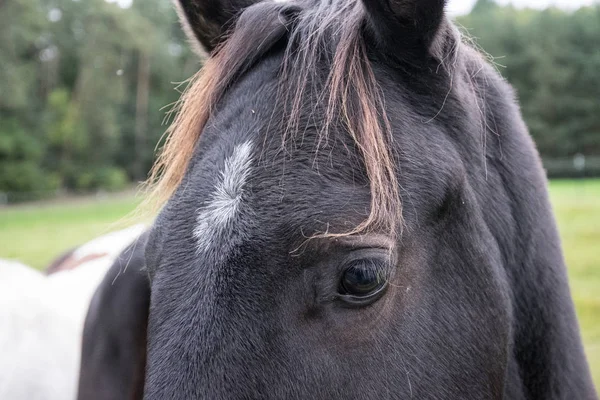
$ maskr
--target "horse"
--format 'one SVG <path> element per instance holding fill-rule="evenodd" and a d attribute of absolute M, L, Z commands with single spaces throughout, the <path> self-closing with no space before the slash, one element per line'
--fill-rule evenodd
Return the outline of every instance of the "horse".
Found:
<path fill-rule="evenodd" d="M 51 297 L 47 295 L 47 284 L 45 276 L 28 266 L 14 261 L 0 260 L 0 346 L 2 353 L 0 360 L 0 399 L 17 399 L 54 400 L 74 398 L 74 378 L 77 374 L 77 359 L 78 343 L 77 336 L 72 334 L 78 330 L 73 320 L 51 301 Z"/>
<path fill-rule="evenodd" d="M 91 298 L 98 285 L 122 250 L 139 236 L 145 228 L 142 224 L 106 234 L 68 252 L 68 257 L 62 256 L 48 267 L 45 274 L 18 262 L 0 259 L 0 346 L 2 353 L 0 360 L 0 399 L 58 400 L 75 399 L 77 392 L 83 325 Z"/>
<path fill-rule="evenodd" d="M 100 327 L 127 315 L 143 319 L 124 327 L 138 353 L 123 360 L 128 371 L 145 370 L 143 378 L 129 371 L 134 395 L 146 399 L 597 399 L 582 345 L 557 230 L 548 197 L 546 178 L 538 153 L 524 123 L 512 88 L 446 17 L 444 0 L 306 0 L 279 2 L 252 0 L 177 0 L 176 5 L 184 28 L 197 51 L 208 56 L 202 70 L 190 81 L 150 179 L 153 189 L 148 197 L 161 209 L 147 235 L 138 263 L 145 273 L 130 275 L 146 301 L 131 301 L 135 296 L 109 294 L 118 289 L 102 284 L 95 296 L 119 311 L 88 317 L 91 339 L 108 336 Z"/>
<path fill-rule="evenodd" d="M 147 323 L 150 297 L 149 281 L 145 269 L 145 260 L 144 256 L 147 231 L 126 248 L 114 262 L 100 283 L 90 303 L 83 329 L 81 358 L 77 398 L 81 400 L 142 399 L 143 389 L 145 375 Z"/>
<path fill-rule="evenodd" d="M 145 224 L 136 224 L 125 228 L 104 234 L 84 244 L 66 251 L 51 262 L 44 270 L 46 275 L 51 275 L 62 272 L 76 270 L 81 266 L 93 261 L 98 261 L 107 266 L 111 266 L 114 262 L 125 250 L 130 243 L 138 239 L 146 229 Z M 107 273 L 106 267 L 101 276 L 102 277 Z"/>

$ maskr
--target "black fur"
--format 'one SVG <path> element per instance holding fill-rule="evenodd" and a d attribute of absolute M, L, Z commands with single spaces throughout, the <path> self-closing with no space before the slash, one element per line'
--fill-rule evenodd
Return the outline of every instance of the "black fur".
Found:
<path fill-rule="evenodd" d="M 112 266 L 98 288 L 90 304 L 84 327 L 78 395 L 78 400 L 96 400 L 141 399 L 143 394 L 146 356 L 146 336 L 150 291 L 148 278 L 145 272 L 144 245 L 148 234 L 144 234 L 126 249 Z"/>
<path fill-rule="evenodd" d="M 239 14 L 247 7 L 259 1 L 256 0 L 205 0 L 201 1 L 195 0 L 175 0 L 184 27 L 193 44 L 200 44 L 203 49 L 210 53 L 220 44 L 226 35 L 228 30 L 232 28 Z"/>
<path fill-rule="evenodd" d="M 427 53 L 440 27 L 444 22 L 444 11 L 445 0 L 363 0 L 364 5 L 368 12 L 368 27 L 375 40 L 374 44 L 378 46 L 380 50 L 394 57 L 398 56 L 398 49 L 402 49 L 401 57 L 405 57 L 408 50 L 415 55 L 423 55 Z"/>
<path fill-rule="evenodd" d="M 306 239 L 321 232 L 344 232 L 359 224 L 368 212 L 370 192 L 359 154 L 346 132 L 333 130 L 327 142 L 318 147 L 321 110 L 308 107 L 301 131 L 282 152 L 281 111 L 277 84 L 284 56 L 280 38 L 259 44 L 271 47 L 228 87 L 202 134 L 183 182 L 156 220 L 146 245 L 146 260 L 151 282 L 145 399 L 503 399 L 512 400 L 597 399 L 582 347 L 541 162 L 517 108 L 512 90 L 480 56 L 461 43 L 450 23 L 442 17 L 443 2 L 366 0 L 366 35 L 375 41 L 369 52 L 393 131 L 403 208 L 402 234 L 394 243 L 389 289 L 381 299 L 363 308 L 347 308 L 338 297 L 340 275 L 350 260 L 380 258 L 385 232 L 366 233 L 366 239 L 348 243 L 333 237 Z M 209 203 L 225 162 L 240 142 L 254 143 L 253 171 L 244 189 L 243 202 L 227 234 L 216 236 L 209 252 L 199 251 L 194 232 L 198 210 Z M 212 15 L 221 3 L 183 1 L 183 9 L 202 14 L 195 26 L 227 27 L 225 19 Z M 252 6 L 244 11 L 248 20 L 258 24 L 254 14 L 272 15 Z M 316 49 L 327 73 L 328 49 Z M 239 25 L 235 30 L 255 31 L 260 27 Z M 309 12 L 315 5 L 306 1 L 299 12 Z"/>

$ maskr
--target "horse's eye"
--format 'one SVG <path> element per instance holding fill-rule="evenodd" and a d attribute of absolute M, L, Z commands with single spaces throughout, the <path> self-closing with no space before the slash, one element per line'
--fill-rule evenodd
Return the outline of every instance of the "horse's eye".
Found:
<path fill-rule="evenodd" d="M 359 306 L 368 304 L 378 299 L 383 293 L 387 285 L 387 278 L 386 267 L 383 263 L 370 260 L 361 260 L 363 261 L 354 262 L 347 266 L 343 272 L 338 291 L 342 300 L 350 304 Z"/>

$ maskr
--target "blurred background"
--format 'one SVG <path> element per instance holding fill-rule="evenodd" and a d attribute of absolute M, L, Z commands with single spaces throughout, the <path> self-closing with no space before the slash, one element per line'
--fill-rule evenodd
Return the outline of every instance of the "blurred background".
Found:
<path fill-rule="evenodd" d="M 202 62 L 190 51 L 179 26 L 170 0 L 0 0 L 0 258 L 17 259 L 40 270 L 65 250 L 111 230 L 120 219 L 135 209 L 140 200 L 135 194 L 136 184 L 145 179 L 169 119 L 167 112 L 178 98 L 187 78 L 200 68 Z M 600 179 L 600 79 L 600 4 L 591 0 L 451 0 L 447 9 L 465 33 L 482 49 L 517 91 L 525 119 L 541 153 L 550 181 L 550 191 L 564 245 L 572 288 L 596 385 L 600 386 Z"/>

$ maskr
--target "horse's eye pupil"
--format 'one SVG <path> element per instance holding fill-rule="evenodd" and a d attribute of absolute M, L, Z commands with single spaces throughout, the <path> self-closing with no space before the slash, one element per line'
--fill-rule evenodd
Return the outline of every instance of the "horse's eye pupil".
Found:
<path fill-rule="evenodd" d="M 341 289 L 347 294 L 358 296 L 363 296 L 368 295 L 380 288 L 385 282 L 381 272 L 376 268 L 361 266 L 351 266 L 344 271 L 341 282 Z"/>

